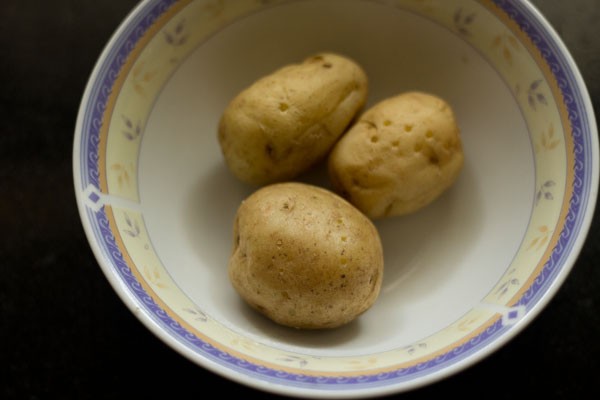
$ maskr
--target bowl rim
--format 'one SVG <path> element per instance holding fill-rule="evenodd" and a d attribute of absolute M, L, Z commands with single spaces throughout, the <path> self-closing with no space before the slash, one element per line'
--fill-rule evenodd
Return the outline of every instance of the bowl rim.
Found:
<path fill-rule="evenodd" d="M 159 322 L 140 307 L 139 300 L 125 286 L 122 280 L 108 263 L 105 255 L 95 239 L 96 235 L 87 217 L 90 211 L 86 208 L 83 191 L 79 189 L 82 181 L 81 160 L 81 143 L 84 120 L 95 84 L 101 78 L 112 49 L 127 31 L 130 26 L 156 4 L 161 3 L 168 8 L 178 0 L 143 0 L 127 15 L 109 39 L 99 56 L 87 82 L 81 101 L 77 116 L 73 146 L 73 176 L 78 209 L 85 233 L 94 255 L 105 276 L 117 294 L 134 315 L 157 337 L 186 358 L 221 376 L 254 388 L 277 394 L 326 398 L 361 398 L 365 396 L 382 396 L 415 389 L 444 379 L 475 364 L 504 346 L 533 321 L 555 296 L 574 266 L 585 243 L 592 221 L 597 200 L 599 174 L 598 131 L 592 103 L 584 80 L 574 59 L 558 34 L 538 9 L 529 1 L 498 0 L 494 2 L 508 7 L 514 3 L 519 3 L 521 13 L 526 12 L 533 22 L 538 25 L 535 29 L 542 30 L 555 49 L 571 76 L 573 84 L 573 90 L 577 91 L 588 122 L 591 165 L 589 191 L 586 204 L 578 231 L 579 235 L 573 240 L 571 248 L 557 275 L 554 276 L 550 285 L 523 318 L 501 335 L 475 352 L 435 372 L 406 381 L 394 383 L 386 386 L 349 388 L 337 390 L 279 385 L 269 381 L 258 379 L 251 375 L 225 366 L 196 353 L 183 343 L 164 331 Z"/>

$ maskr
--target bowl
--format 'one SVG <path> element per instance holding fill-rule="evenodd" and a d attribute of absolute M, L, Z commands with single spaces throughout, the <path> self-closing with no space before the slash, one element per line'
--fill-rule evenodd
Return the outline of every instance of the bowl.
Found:
<path fill-rule="evenodd" d="M 532 5 L 522 1 L 351 0 L 287 0 L 199 1 L 146 0 L 140 3 L 119 27 L 100 56 L 85 91 L 77 119 L 73 153 L 74 183 L 82 224 L 99 265 L 121 299 L 148 329 L 179 353 L 201 366 L 237 383 L 276 394 L 314 398 L 375 397 L 406 391 L 443 379 L 477 363 L 522 331 L 553 298 L 574 264 L 586 236 L 596 201 L 598 182 L 597 130 L 590 100 L 577 67 L 556 33 Z M 455 111 L 464 146 L 465 165 L 455 185 L 432 204 L 411 215 L 375 221 L 384 247 L 385 271 L 381 294 L 373 307 L 350 324 L 334 330 L 304 331 L 279 326 L 254 312 L 239 297 L 228 281 L 227 266 L 232 246 L 232 224 L 238 205 L 257 188 L 238 182 L 225 166 L 215 134 L 219 118 L 231 98 L 258 78 L 322 50 L 349 56 L 362 65 L 371 80 L 367 106 L 409 89 L 430 92 L 447 100 Z M 321 164 L 297 180 L 330 187 Z"/>

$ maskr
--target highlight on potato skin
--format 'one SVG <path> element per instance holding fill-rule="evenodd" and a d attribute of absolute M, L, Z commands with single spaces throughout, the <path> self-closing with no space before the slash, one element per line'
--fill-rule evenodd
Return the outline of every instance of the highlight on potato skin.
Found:
<path fill-rule="evenodd" d="M 437 96 L 420 92 L 407 92 L 381 101 L 366 111 L 342 138 L 337 143 L 329 155 L 328 164 L 329 175 L 334 189 L 369 217 L 375 219 L 409 214 L 427 206 L 453 185 L 462 170 L 464 158 L 459 129 L 453 111 L 448 103 Z"/>
<path fill-rule="evenodd" d="M 383 250 L 379 234 L 372 222 L 348 202 L 332 192 L 316 186 L 299 183 L 278 183 L 263 187 L 244 200 L 237 211 L 234 226 L 233 248 L 228 267 L 229 278 L 235 290 L 250 306 L 278 324 L 299 329 L 322 329 L 339 327 L 352 321 L 371 307 L 379 296 L 384 272 Z"/>
<path fill-rule="evenodd" d="M 218 141 L 227 166 L 236 177 L 247 183 L 261 185 L 293 179 L 327 156 L 331 148 L 366 102 L 368 86 L 367 76 L 361 67 L 348 57 L 332 53 L 322 53 L 307 58 L 302 63 L 288 65 L 258 80 L 240 93 L 229 103 L 220 120 L 218 131 Z"/>

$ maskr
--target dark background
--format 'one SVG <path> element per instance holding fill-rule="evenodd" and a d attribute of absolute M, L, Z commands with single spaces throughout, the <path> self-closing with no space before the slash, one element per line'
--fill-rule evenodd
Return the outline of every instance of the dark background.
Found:
<path fill-rule="evenodd" d="M 245 396 L 260 394 L 264 398 L 276 398 L 225 380 L 189 362 L 150 333 L 120 301 L 99 268 L 87 242 L 77 213 L 72 180 L 72 147 L 76 114 L 87 79 L 106 41 L 137 1 L 131 0 L 25 0 L 0 0 L 0 391 L 1 399 L 69 399 L 177 396 L 204 397 L 210 387 L 212 393 Z M 408 399 L 453 397 L 460 398 L 490 397 L 508 399 L 529 396 L 556 398 L 600 398 L 600 221 L 596 215 L 582 253 L 568 279 L 546 309 L 522 333 L 490 357 L 459 374 L 427 387 L 396 396 Z M 581 69 L 597 111 L 600 104 L 600 0 L 537 0 L 533 1 L 560 34 Z"/>

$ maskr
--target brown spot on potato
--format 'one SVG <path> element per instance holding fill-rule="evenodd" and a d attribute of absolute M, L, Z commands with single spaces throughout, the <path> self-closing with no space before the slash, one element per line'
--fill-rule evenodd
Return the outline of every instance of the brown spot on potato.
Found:
<path fill-rule="evenodd" d="M 273 159 L 274 157 L 274 149 L 272 145 L 273 144 L 267 143 L 265 146 L 265 152 L 269 158 Z"/>
<path fill-rule="evenodd" d="M 288 110 L 289 109 L 289 105 L 287 103 L 283 102 L 281 103 L 280 103 L 278 108 L 279 108 L 280 111 L 284 112 Z"/>
<path fill-rule="evenodd" d="M 333 65 L 329 62 L 325 62 L 322 66 L 327 69 L 333 68 L 332 67 Z"/>
<path fill-rule="evenodd" d="M 393 209 L 394 203 L 392 200 L 386 207 L 384 212 L 384 216 L 388 216 L 391 215 Z"/>
<path fill-rule="evenodd" d="M 378 272 L 376 272 L 370 276 L 369 280 L 369 284 L 371 284 L 376 283 L 379 276 Z"/>
<path fill-rule="evenodd" d="M 284 201 L 281 207 L 281 210 L 287 212 L 289 212 L 293 210 L 295 206 L 295 202 L 292 198 L 288 198 L 288 199 Z"/>
<path fill-rule="evenodd" d="M 367 125 L 369 129 L 377 129 L 377 125 L 373 122 L 368 120 L 363 120 L 359 121 Z"/>

